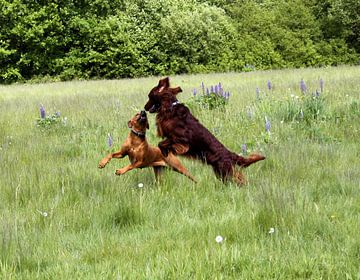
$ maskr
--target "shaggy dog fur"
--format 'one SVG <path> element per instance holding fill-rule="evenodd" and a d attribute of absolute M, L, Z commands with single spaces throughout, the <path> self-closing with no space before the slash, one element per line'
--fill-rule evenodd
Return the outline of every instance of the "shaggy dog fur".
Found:
<path fill-rule="evenodd" d="M 192 115 L 188 108 L 177 100 L 177 94 L 182 92 L 181 87 L 174 88 L 170 88 L 168 77 L 159 81 L 159 84 L 151 90 L 148 96 L 149 99 L 144 108 L 151 113 L 157 113 L 156 119 L 158 132 L 158 135 L 166 139 L 157 144 L 164 156 L 171 152 L 178 155 L 184 155 L 189 157 L 198 159 L 212 166 L 213 169 L 218 178 L 222 180 L 232 179 L 239 184 L 243 184 L 245 181 L 243 174 L 235 169 L 236 164 L 243 168 L 248 166 L 258 161 L 266 159 L 263 155 L 253 154 L 246 158 L 230 151 L 206 128 Z"/>

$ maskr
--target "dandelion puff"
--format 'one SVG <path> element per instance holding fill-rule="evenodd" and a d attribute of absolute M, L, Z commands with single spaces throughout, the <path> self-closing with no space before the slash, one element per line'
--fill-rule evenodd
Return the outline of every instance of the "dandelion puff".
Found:
<path fill-rule="evenodd" d="M 48 215 L 48 213 L 47 212 L 43 212 L 39 210 L 37 210 L 42 216 L 47 217 Z"/>
<path fill-rule="evenodd" d="M 215 241 L 218 243 L 222 243 L 224 240 L 222 236 L 218 235 L 217 237 L 216 235 Z"/>
<path fill-rule="evenodd" d="M 272 227 L 270 228 L 268 233 L 271 234 L 275 233 L 275 228 Z"/>
<path fill-rule="evenodd" d="M 144 186 L 144 184 L 143 183 L 139 183 L 138 186 L 139 188 L 143 188 Z"/>

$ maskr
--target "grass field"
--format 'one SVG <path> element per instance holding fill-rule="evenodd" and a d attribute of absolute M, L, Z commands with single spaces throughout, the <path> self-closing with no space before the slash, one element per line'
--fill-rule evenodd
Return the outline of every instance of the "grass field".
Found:
<path fill-rule="evenodd" d="M 360 279 L 360 67 L 333 68 L 180 76 L 171 77 L 172 86 L 180 85 L 184 91 L 179 96 L 180 101 L 188 104 L 195 116 L 231 150 L 241 153 L 243 144 L 247 144 L 247 152 L 260 151 L 268 158 L 246 169 L 248 184 L 241 188 L 232 183 L 223 184 L 216 179 L 211 169 L 197 161 L 181 160 L 199 182 L 196 186 L 185 177 L 169 171 L 157 185 L 151 169 L 135 170 L 120 177 L 114 175 L 115 169 L 129 164 L 127 159 L 112 160 L 104 170 L 96 168 L 100 159 L 120 146 L 128 134 L 127 121 L 146 103 L 148 91 L 157 84 L 158 77 L 130 80 L 88 81 L 0 86 L 0 279 Z M 196 105 L 192 92 L 194 88 L 201 92 L 201 81 L 207 86 L 220 82 L 231 94 L 225 109 L 207 110 Z M 40 103 L 44 106 L 48 116 L 60 110 L 59 122 L 37 125 Z M 148 141 L 155 145 L 160 140 L 156 136 L 155 119 L 151 114 Z M 265 116 L 271 124 L 270 132 L 265 132 Z M 113 148 L 107 145 L 109 132 L 113 139 Z M 300 87 L 301 78 L 307 87 L 303 94 Z M 217 235 L 224 239 L 216 243 Z M 272 87 L 270 91 L 267 86 L 269 80 Z"/>

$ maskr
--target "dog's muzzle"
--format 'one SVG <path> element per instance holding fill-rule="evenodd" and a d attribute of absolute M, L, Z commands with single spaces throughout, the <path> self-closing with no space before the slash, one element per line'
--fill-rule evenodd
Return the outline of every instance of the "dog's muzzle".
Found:
<path fill-rule="evenodd" d="M 140 120 L 142 121 L 146 121 L 147 119 L 147 115 L 145 111 L 141 111 L 140 114 Z"/>
<path fill-rule="evenodd" d="M 160 107 L 160 105 L 159 104 L 155 104 L 148 110 L 150 113 L 154 113 L 158 111 Z"/>

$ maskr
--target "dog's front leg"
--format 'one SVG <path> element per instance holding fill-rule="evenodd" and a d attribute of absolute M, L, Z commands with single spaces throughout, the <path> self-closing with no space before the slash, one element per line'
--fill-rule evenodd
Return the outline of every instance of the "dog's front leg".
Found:
<path fill-rule="evenodd" d="M 115 173 L 117 175 L 122 175 L 129 171 L 133 169 L 138 168 L 141 166 L 142 162 L 140 161 L 133 163 L 120 169 L 117 169 Z"/>
<path fill-rule="evenodd" d="M 101 160 L 98 166 L 100 168 L 104 168 L 109 161 L 113 158 L 121 158 L 127 155 L 127 149 L 126 147 L 122 147 L 120 151 L 110 154 L 109 154 L 104 158 Z"/>

